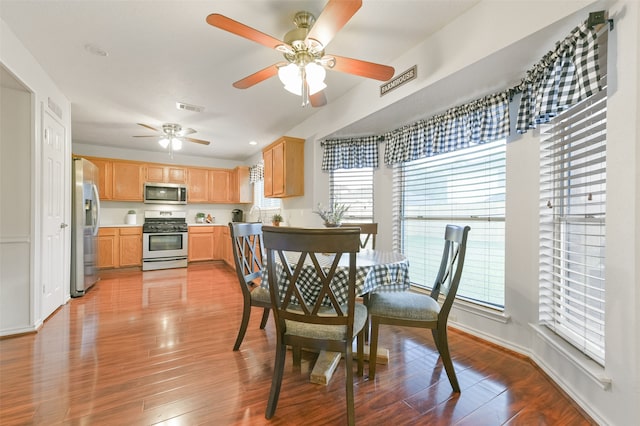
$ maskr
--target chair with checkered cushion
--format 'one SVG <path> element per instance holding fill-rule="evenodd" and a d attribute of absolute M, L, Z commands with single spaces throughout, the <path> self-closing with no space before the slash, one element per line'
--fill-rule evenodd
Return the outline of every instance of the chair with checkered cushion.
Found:
<path fill-rule="evenodd" d="M 424 328 L 431 329 L 433 338 L 441 357 L 448 377 L 454 392 L 461 392 L 449 351 L 447 333 L 447 324 L 448 316 L 456 294 L 463 268 L 466 249 L 467 235 L 471 227 L 447 225 L 445 232 L 445 241 L 444 250 L 438 273 L 430 295 L 416 293 L 411 291 L 390 293 L 375 293 L 370 296 L 367 305 L 371 319 L 370 359 L 375 360 L 377 356 L 378 334 L 380 324 L 384 324 Z M 369 380 L 375 379 L 376 363 L 372 361 L 369 365 Z M 440 295 L 444 296 L 441 301 Z"/>
<path fill-rule="evenodd" d="M 236 271 L 243 296 L 243 313 L 240 327 L 233 350 L 238 351 L 245 335 L 249 321 L 252 307 L 259 307 L 264 309 L 259 329 L 265 328 L 271 306 L 270 298 L 268 290 L 260 286 L 260 282 L 262 275 L 262 258 L 264 251 L 261 223 L 243 223 L 233 222 L 229 224 Z"/>
<path fill-rule="evenodd" d="M 362 333 L 367 316 L 367 309 L 362 303 L 356 303 L 356 255 L 360 248 L 360 229 L 351 227 L 319 229 L 263 226 L 263 233 L 266 252 L 269 287 L 276 325 L 277 337 L 274 371 L 265 418 L 271 419 L 277 407 L 284 368 L 287 344 L 293 347 L 341 352 L 345 358 L 347 416 L 348 424 L 353 425 L 355 421 L 352 347 L 354 338 L 357 338 L 357 353 L 358 375 L 363 376 L 363 353 L 364 343 Z M 317 277 L 316 290 L 311 297 L 304 289 L 309 284 L 306 278 L 311 274 Z M 334 279 L 337 271 L 343 271 L 348 267 L 346 283 L 341 279 Z M 347 290 L 346 302 L 339 302 L 338 291 Z M 317 260 L 328 255 L 332 258 L 329 266 Z M 348 261 L 338 265 L 343 256 Z"/>

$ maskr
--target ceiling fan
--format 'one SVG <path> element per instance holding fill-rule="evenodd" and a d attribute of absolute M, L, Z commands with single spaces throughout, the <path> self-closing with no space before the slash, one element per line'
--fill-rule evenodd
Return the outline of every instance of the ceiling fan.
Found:
<path fill-rule="evenodd" d="M 185 136 L 196 132 L 196 130 L 189 128 L 183 129 L 180 124 L 172 123 L 167 123 L 163 124 L 161 129 L 142 123 L 136 123 L 139 125 L 148 129 L 158 132 L 156 135 L 137 135 L 132 137 L 145 138 L 159 138 L 158 143 L 164 148 L 169 148 L 170 154 L 173 157 L 173 151 L 181 150 L 183 141 L 193 142 L 204 145 L 210 145 L 209 141 L 188 137 Z"/>
<path fill-rule="evenodd" d="M 314 107 L 324 106 L 326 102 L 324 78 L 328 69 L 383 81 L 389 80 L 395 72 L 393 67 L 335 55 L 325 55 L 325 48 L 338 32 L 352 17 L 362 4 L 362 0 L 330 0 L 317 19 L 310 13 L 305 11 L 297 12 L 294 19 L 296 28 L 288 32 L 282 41 L 220 14 L 209 14 L 206 19 L 209 24 L 283 53 L 286 62 L 276 63 L 233 83 L 234 88 L 246 89 L 277 74 L 287 90 L 302 97 L 302 107 L 310 103 Z"/>

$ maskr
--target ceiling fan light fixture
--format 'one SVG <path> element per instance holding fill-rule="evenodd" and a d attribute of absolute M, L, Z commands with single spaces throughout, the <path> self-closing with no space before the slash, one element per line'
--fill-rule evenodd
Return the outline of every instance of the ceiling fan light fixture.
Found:
<path fill-rule="evenodd" d="M 181 150 L 182 148 L 182 140 L 181 140 L 177 138 L 172 138 L 171 141 L 171 149 L 175 151 Z"/>
<path fill-rule="evenodd" d="M 168 138 L 164 137 L 158 141 L 158 142 L 162 148 L 167 148 L 170 142 Z"/>
<path fill-rule="evenodd" d="M 278 69 L 278 75 L 286 90 L 298 96 L 302 96 L 302 76 L 301 67 L 292 63 Z M 320 65 L 313 63 L 309 63 L 304 67 L 306 79 L 309 89 L 309 94 L 312 95 L 326 88 L 326 84 L 324 82 L 326 75 L 326 70 Z"/>

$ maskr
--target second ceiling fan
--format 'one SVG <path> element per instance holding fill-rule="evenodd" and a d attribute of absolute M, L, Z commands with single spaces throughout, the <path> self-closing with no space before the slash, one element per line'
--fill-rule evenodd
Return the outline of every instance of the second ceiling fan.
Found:
<path fill-rule="evenodd" d="M 282 41 L 220 14 L 209 14 L 206 19 L 209 24 L 283 53 L 286 62 L 276 63 L 233 83 L 234 88 L 246 89 L 277 74 L 285 85 L 285 89 L 302 97 L 302 106 L 309 104 L 315 107 L 326 105 L 326 97 L 323 90 L 326 86 L 324 82 L 325 70 L 328 69 L 383 81 L 389 80 L 395 72 L 393 67 L 341 56 L 325 54 L 325 48 L 338 32 L 352 17 L 362 4 L 362 0 L 330 0 L 317 19 L 310 13 L 305 11 L 297 12 L 294 19 L 296 28 L 288 32 Z"/>

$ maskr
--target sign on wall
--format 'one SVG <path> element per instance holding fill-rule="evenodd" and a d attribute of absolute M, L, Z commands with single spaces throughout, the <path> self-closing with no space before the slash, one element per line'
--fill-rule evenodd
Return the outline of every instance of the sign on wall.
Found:
<path fill-rule="evenodd" d="M 416 78 L 417 76 L 417 65 L 415 65 L 404 72 L 386 83 L 380 86 L 380 95 L 381 97 L 393 90 Z"/>

